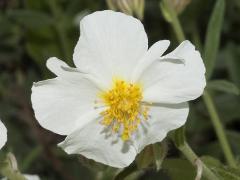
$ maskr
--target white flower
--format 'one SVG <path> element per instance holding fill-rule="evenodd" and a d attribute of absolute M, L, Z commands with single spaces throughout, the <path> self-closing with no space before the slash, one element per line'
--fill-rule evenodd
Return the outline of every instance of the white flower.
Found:
<path fill-rule="evenodd" d="M 40 180 L 39 176 L 35 175 L 32 175 L 24 174 L 24 176 L 26 179 L 27 180 Z M 7 178 L 2 178 L 2 180 L 7 180 Z"/>
<path fill-rule="evenodd" d="M 2 123 L 0 119 L 0 149 L 4 146 L 7 140 L 7 130 L 3 123 Z M 36 175 L 30 175 L 26 174 L 24 175 L 27 180 L 40 180 L 40 178 Z M 8 178 L 1 178 L 2 180 L 6 180 Z"/>
<path fill-rule="evenodd" d="M 80 24 L 81 35 L 74 51 L 73 58 L 76 68 L 71 68 L 66 64 L 56 58 L 50 58 L 47 62 L 47 67 L 58 76 L 52 79 L 35 83 L 32 89 L 32 103 L 36 118 L 43 127 L 62 135 L 67 135 L 66 140 L 59 144 L 68 154 L 80 154 L 86 157 L 111 166 L 121 168 L 128 166 L 135 158 L 135 157 L 146 145 L 162 141 L 168 132 L 181 126 L 186 122 L 189 109 L 187 101 L 195 99 L 201 95 L 205 86 L 205 68 L 199 53 L 189 41 L 184 41 L 172 52 L 162 57 L 169 45 L 169 40 L 159 41 L 148 49 L 148 40 L 143 26 L 139 20 L 124 14 L 107 10 L 93 13 L 83 18 Z"/>
<path fill-rule="evenodd" d="M 35 175 L 24 174 L 25 178 L 28 180 L 40 180 L 39 176 Z"/>
<path fill-rule="evenodd" d="M 0 119 L 0 149 L 4 146 L 7 140 L 7 130 L 3 123 L 2 123 Z"/>

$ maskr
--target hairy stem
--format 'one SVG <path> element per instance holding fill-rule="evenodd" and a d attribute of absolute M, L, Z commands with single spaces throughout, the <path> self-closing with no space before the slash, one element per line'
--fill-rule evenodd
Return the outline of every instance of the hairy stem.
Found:
<path fill-rule="evenodd" d="M 207 178 L 209 180 L 218 180 L 219 178 L 207 167 L 193 151 L 189 145 L 185 142 L 184 144 L 178 147 L 178 148 L 184 155 L 193 165 L 194 166 L 196 166 L 196 161 L 199 160 L 197 161 L 201 162 L 203 170 L 203 177 Z"/>
<path fill-rule="evenodd" d="M 223 150 L 225 156 L 228 164 L 232 167 L 237 167 L 233 154 L 228 141 L 226 135 L 224 128 L 222 124 L 216 109 L 212 98 L 208 92 L 206 91 L 205 90 L 203 97 L 204 101 L 209 112 L 210 118 L 211 116 L 212 123 L 216 132 L 218 138 L 221 146 Z"/>
<path fill-rule="evenodd" d="M 164 10 L 168 11 L 170 18 L 171 22 L 170 22 L 176 35 L 177 40 L 180 42 L 184 41 L 185 40 L 185 36 L 182 29 L 181 25 L 179 21 L 176 13 L 172 6 L 170 1 L 166 0 L 163 0 L 164 6 L 166 9 Z"/>

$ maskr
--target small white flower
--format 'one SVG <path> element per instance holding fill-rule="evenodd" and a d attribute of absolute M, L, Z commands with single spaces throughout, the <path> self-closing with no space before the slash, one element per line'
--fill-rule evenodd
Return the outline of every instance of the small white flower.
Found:
<path fill-rule="evenodd" d="M 4 146 L 7 140 L 7 130 L 3 123 L 2 123 L 0 119 L 0 149 Z"/>
<path fill-rule="evenodd" d="M 146 145 L 155 143 L 163 140 L 168 132 L 181 126 L 186 122 L 189 109 L 187 101 L 195 99 L 201 95 L 205 86 L 205 68 L 199 53 L 189 41 L 184 41 L 172 52 L 162 57 L 169 45 L 169 40 L 159 41 L 148 49 L 148 40 L 143 26 L 140 21 L 130 16 L 120 13 L 107 10 L 93 13 L 82 19 L 80 25 L 81 35 L 74 51 L 73 58 L 76 68 L 71 68 L 66 64 L 56 58 L 50 58 L 47 62 L 47 67 L 58 76 L 52 79 L 35 83 L 32 89 L 32 103 L 36 118 L 43 127 L 62 135 L 67 135 L 66 140 L 59 145 L 69 154 L 81 154 L 86 157 L 111 166 L 121 168 L 128 166 L 135 158 L 135 157 Z"/>
<path fill-rule="evenodd" d="M 27 180 L 40 180 L 39 176 L 35 175 L 32 175 L 24 174 L 24 176 L 26 179 Z M 2 180 L 7 180 L 7 178 L 2 178 Z"/>
<path fill-rule="evenodd" d="M 7 141 L 7 130 L 3 123 L 2 123 L 0 119 L 0 149 L 4 146 Z M 26 174 L 24 175 L 27 180 L 40 180 L 40 178 L 36 175 L 30 175 Z M 6 180 L 8 178 L 1 178 L 2 180 Z"/>
<path fill-rule="evenodd" d="M 25 178 L 28 180 L 40 180 L 39 176 L 35 175 L 24 174 Z"/>

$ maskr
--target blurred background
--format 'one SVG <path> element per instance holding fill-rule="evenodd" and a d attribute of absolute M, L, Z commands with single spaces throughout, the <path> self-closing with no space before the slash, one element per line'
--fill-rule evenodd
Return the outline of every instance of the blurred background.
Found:
<path fill-rule="evenodd" d="M 45 62 L 50 57 L 55 56 L 65 61 L 73 67 L 72 59 L 73 49 L 79 37 L 79 22 L 82 17 L 94 11 L 114 8 L 121 10 L 117 7 L 109 7 L 104 0 L 93 1 L 85 0 L 0 0 L 0 117 L 8 129 L 8 140 L 7 145 L 0 153 L 12 152 L 16 156 L 21 173 L 37 174 L 44 180 L 71 180 L 82 179 L 86 180 L 103 179 L 111 179 L 118 170 L 98 164 L 79 156 L 68 156 L 55 145 L 65 139 L 40 127 L 34 117 L 30 99 L 32 83 L 41 80 L 55 76 L 46 69 Z M 240 98 L 237 94 L 240 84 L 240 0 L 227 0 L 225 6 L 224 19 L 221 28 L 221 39 L 211 80 L 226 80 L 233 83 L 226 85 L 232 87 L 226 88 L 222 86 L 216 88 L 213 83 L 207 88 L 211 89 L 215 87 L 216 91 L 212 91 L 213 99 L 222 121 L 226 129 L 226 133 L 235 156 L 239 161 L 240 149 Z M 201 98 L 191 103 L 191 110 L 186 127 L 187 141 L 198 155 L 209 155 L 225 163 L 224 157 L 210 120 L 208 112 Z M 216 0 L 178 0 L 174 9 L 178 14 L 187 39 L 191 40 L 201 52 L 205 41 L 208 24 Z M 188 180 L 194 179 L 195 172 L 192 166 L 186 161 L 172 144 L 168 141 L 168 148 L 167 159 L 163 162 L 161 170 L 157 172 L 151 163 L 147 167 L 139 168 L 129 179 L 138 179 L 142 180 L 159 179 Z M 141 18 L 149 38 L 149 46 L 160 39 L 171 39 L 171 44 L 169 51 L 175 48 L 178 43 L 172 27 L 165 19 L 160 7 L 160 0 L 145 0 L 144 13 L 138 12 L 133 15 Z M 150 157 L 151 151 L 145 151 L 140 155 Z M 128 174 L 135 166 L 131 166 L 124 174 Z"/>

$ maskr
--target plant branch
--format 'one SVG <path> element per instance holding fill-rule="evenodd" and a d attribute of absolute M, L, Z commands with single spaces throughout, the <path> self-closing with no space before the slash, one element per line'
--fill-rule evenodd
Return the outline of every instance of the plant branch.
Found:
<path fill-rule="evenodd" d="M 221 146 L 223 150 L 224 154 L 226 158 L 227 163 L 232 167 L 237 167 L 233 154 L 228 141 L 226 135 L 225 131 L 218 114 L 212 98 L 209 93 L 205 90 L 203 97 L 204 101 L 209 112 L 210 118 L 211 116 L 212 123 L 216 132 L 218 138 Z"/>
<path fill-rule="evenodd" d="M 197 161 L 201 162 L 203 170 L 203 177 L 207 178 L 209 180 L 217 180 L 219 179 L 200 159 L 194 152 L 189 145 L 185 142 L 184 145 L 178 147 L 178 148 L 187 159 L 191 162 L 193 166 L 196 166 L 196 161 Z"/>

